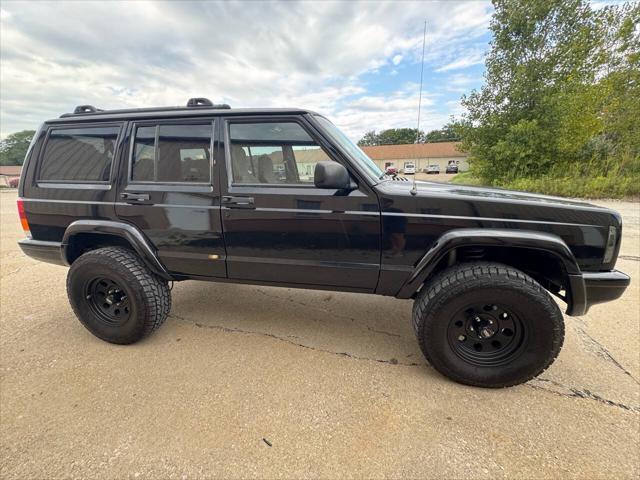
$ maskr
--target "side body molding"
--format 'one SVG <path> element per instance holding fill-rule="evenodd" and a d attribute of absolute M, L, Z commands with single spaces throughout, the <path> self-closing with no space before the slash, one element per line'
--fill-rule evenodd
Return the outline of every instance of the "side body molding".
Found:
<path fill-rule="evenodd" d="M 64 261 L 69 265 L 69 261 L 68 250 L 70 241 L 75 234 L 86 233 L 118 236 L 126 240 L 133 248 L 151 270 L 165 280 L 172 280 L 172 278 L 156 254 L 156 250 L 143 233 L 133 225 L 121 222 L 102 220 L 78 220 L 70 224 L 65 231 L 62 242 L 62 256 Z"/>
<path fill-rule="evenodd" d="M 569 277 L 569 283 L 566 287 L 573 290 L 577 285 L 571 281 L 574 276 L 581 276 L 581 272 L 573 254 L 567 245 L 559 236 L 548 233 L 522 230 L 490 229 L 454 229 L 443 234 L 423 257 L 419 260 L 410 276 L 401 288 L 396 297 L 401 298 L 410 298 L 426 280 L 436 266 L 451 250 L 459 247 L 478 246 L 510 247 L 539 250 L 552 254 L 561 262 L 566 273 Z M 580 299 L 582 292 L 569 292 L 569 304 L 571 308 L 571 300 L 576 293 L 576 300 Z"/>

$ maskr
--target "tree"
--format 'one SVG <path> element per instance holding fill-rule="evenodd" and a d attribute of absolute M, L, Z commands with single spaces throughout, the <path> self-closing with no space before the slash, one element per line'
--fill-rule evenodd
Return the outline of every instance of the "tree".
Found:
<path fill-rule="evenodd" d="M 6 166 L 9 165 L 22 165 L 27 151 L 32 138 L 35 133 L 33 130 L 25 130 L 11 134 L 4 140 L 0 141 L 0 165 Z"/>
<path fill-rule="evenodd" d="M 419 137 L 417 134 L 417 129 L 407 128 L 393 128 L 380 131 L 379 133 L 372 131 L 367 132 L 364 136 L 358 143 L 359 146 L 387 145 L 410 144 L 416 143 L 416 138 L 420 144 L 424 141 L 425 136 L 423 131 L 420 131 Z"/>
<path fill-rule="evenodd" d="M 389 129 L 381 131 L 378 136 L 379 144 L 384 145 L 410 144 L 415 143 L 421 143 L 424 139 L 424 132 L 420 131 L 419 136 L 417 129 L 411 128 L 400 128 L 398 129 Z"/>
<path fill-rule="evenodd" d="M 455 125 L 453 121 L 444 125 L 441 129 L 437 130 L 433 130 L 429 132 L 425 135 L 425 142 L 435 142 L 450 141 L 454 141 L 461 140 L 455 130 Z"/>
<path fill-rule="evenodd" d="M 378 137 L 374 129 L 370 131 L 366 132 L 364 136 L 357 142 L 358 146 L 374 146 L 379 144 Z"/>
<path fill-rule="evenodd" d="M 640 6 L 631 4 L 593 9 L 586 0 L 494 0 L 495 11 L 490 27 L 494 37 L 486 61 L 485 85 L 461 99 L 468 113 L 453 125 L 454 131 L 462 137 L 464 150 L 469 151 L 472 170 L 485 181 L 498 184 L 522 177 L 539 177 L 554 171 L 583 174 L 589 169 L 592 174 L 605 174 L 611 165 L 610 156 L 616 151 L 625 151 L 634 158 L 640 154 L 638 139 L 638 22 Z M 608 143 L 604 156 L 600 147 Z"/>
<path fill-rule="evenodd" d="M 456 141 L 460 140 L 459 133 L 455 130 L 456 122 L 452 121 L 444 125 L 441 129 L 433 130 L 426 134 L 422 130 L 417 137 L 417 129 L 405 128 L 382 130 L 379 134 L 372 130 L 366 133 L 358 142 L 358 146 L 366 146 L 406 144 L 411 144 L 416 143 L 416 136 L 419 143 L 451 141 Z"/>

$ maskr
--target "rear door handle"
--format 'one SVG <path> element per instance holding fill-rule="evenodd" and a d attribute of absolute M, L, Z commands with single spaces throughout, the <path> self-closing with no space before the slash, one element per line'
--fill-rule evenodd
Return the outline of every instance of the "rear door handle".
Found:
<path fill-rule="evenodd" d="M 226 196 L 222 196 L 222 204 L 230 208 L 255 208 L 254 201 L 254 197 L 248 197 Z"/>
<path fill-rule="evenodd" d="M 137 203 L 147 201 L 149 201 L 150 197 L 149 194 L 133 193 L 125 192 L 120 194 L 121 198 L 125 200 L 129 203 Z"/>

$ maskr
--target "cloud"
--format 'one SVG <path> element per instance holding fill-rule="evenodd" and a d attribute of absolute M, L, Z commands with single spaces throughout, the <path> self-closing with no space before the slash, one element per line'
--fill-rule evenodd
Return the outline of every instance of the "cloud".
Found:
<path fill-rule="evenodd" d="M 469 52 L 453 61 L 448 63 L 440 68 L 436 69 L 436 72 L 444 72 L 463 69 L 476 65 L 484 63 L 484 56 L 483 52 L 473 51 L 475 52 Z"/>
<path fill-rule="evenodd" d="M 450 92 L 463 93 L 469 91 L 472 86 L 478 83 L 478 79 L 476 76 L 463 74 L 453 74 L 448 77 L 447 82 L 445 89 Z"/>
<path fill-rule="evenodd" d="M 387 69 L 420 59 L 422 39 L 421 17 L 428 20 L 427 70 L 453 62 L 452 52 L 461 52 L 486 33 L 491 7 L 487 2 L 378 3 L 374 2 L 285 2 L 279 3 L 114 1 L 110 2 L 37 2 L 3 2 L 0 30 L 0 135 L 35 126 L 44 120 L 72 110 L 78 104 L 93 104 L 102 108 L 137 107 L 184 104 L 189 97 L 203 96 L 238 107 L 298 106 L 324 112 L 357 135 L 371 124 L 364 115 L 387 111 L 388 118 L 403 123 L 414 93 L 404 92 L 390 80 L 388 91 L 373 96 L 364 77 L 375 70 L 394 79 Z M 357 118 L 365 123 L 360 129 L 353 122 Z"/>
<path fill-rule="evenodd" d="M 462 116 L 466 111 L 466 109 L 461 105 L 460 100 L 460 99 L 456 100 L 452 100 L 445 102 L 445 104 L 451 116 L 458 117 L 458 118 Z"/>
<path fill-rule="evenodd" d="M 391 128 L 416 128 L 417 122 L 419 95 L 419 86 L 414 83 L 407 83 L 400 89 L 385 95 L 369 95 L 362 96 L 345 103 L 331 118 L 338 125 L 352 138 L 356 139 L 361 137 L 365 132 L 372 130 L 381 130 Z M 434 108 L 439 94 L 423 90 L 422 96 L 421 119 L 420 128 L 427 131 L 439 128 L 449 119 L 449 114 L 441 112 Z"/>

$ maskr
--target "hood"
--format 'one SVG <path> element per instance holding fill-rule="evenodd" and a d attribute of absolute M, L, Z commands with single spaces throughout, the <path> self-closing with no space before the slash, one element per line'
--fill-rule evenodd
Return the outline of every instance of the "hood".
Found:
<path fill-rule="evenodd" d="M 605 226 L 613 225 L 620 227 L 622 218 L 617 212 L 585 202 L 558 197 L 503 189 L 421 181 L 416 181 L 417 195 L 411 195 L 412 181 L 394 181 L 390 180 L 377 184 L 376 189 L 382 194 L 384 211 L 386 204 L 410 213 L 422 213 L 436 215 L 476 217 L 539 222 L 545 222 Z"/>

